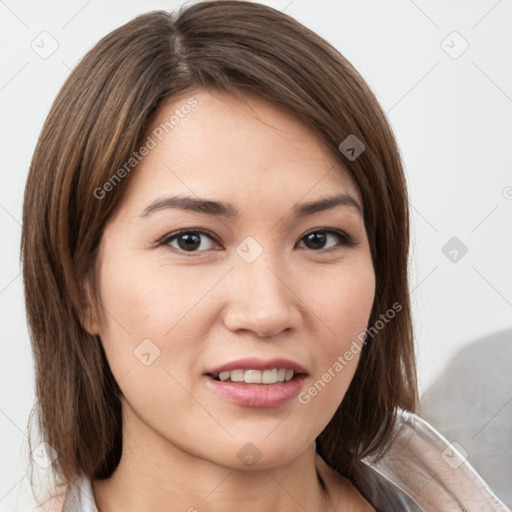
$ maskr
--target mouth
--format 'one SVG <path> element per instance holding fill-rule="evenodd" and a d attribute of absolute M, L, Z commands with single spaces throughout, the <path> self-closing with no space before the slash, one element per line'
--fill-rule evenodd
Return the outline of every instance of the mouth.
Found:
<path fill-rule="evenodd" d="M 275 359 L 267 361 L 252 359 L 233 362 L 214 369 L 204 374 L 207 386 L 222 398 L 241 406 L 261 408 L 273 408 L 278 407 L 290 401 L 298 395 L 308 374 L 302 366 L 294 362 L 282 359 Z"/>
<path fill-rule="evenodd" d="M 238 369 L 230 371 L 224 371 L 208 374 L 206 374 L 216 381 L 229 382 L 233 382 L 251 384 L 274 384 L 292 381 L 296 377 L 301 374 L 291 369 L 283 368 L 275 368 L 267 370 L 247 369 L 249 370 Z"/>

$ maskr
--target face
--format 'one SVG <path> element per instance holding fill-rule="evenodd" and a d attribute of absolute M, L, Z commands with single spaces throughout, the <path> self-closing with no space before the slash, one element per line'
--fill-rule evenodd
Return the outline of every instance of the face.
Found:
<path fill-rule="evenodd" d="M 96 272 L 102 314 L 91 323 L 90 330 L 100 335 L 111 369 L 123 393 L 124 419 L 134 418 L 132 432 L 150 432 L 164 451 L 180 452 L 232 468 L 243 468 L 250 456 L 266 469 L 292 460 L 313 444 L 315 437 L 324 429 L 342 400 L 355 371 L 359 356 L 353 342 L 367 325 L 374 297 L 375 279 L 362 213 L 361 199 L 356 185 L 319 139 L 287 111 L 255 95 L 244 95 L 243 101 L 225 93 L 198 90 L 166 103 L 159 111 L 145 141 L 150 148 L 131 172 L 129 187 L 107 225 L 101 241 Z M 336 202 L 318 201 L 336 196 Z"/>

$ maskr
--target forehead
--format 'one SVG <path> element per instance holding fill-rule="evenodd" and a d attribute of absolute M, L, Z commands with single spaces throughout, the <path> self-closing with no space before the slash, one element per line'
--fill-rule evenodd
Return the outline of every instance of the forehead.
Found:
<path fill-rule="evenodd" d="M 139 204 L 164 193 L 183 193 L 228 200 L 234 204 L 252 203 L 263 208 L 262 200 L 291 203 L 337 192 L 349 193 L 359 200 L 358 190 L 353 180 L 322 140 L 286 108 L 252 93 L 244 93 L 241 98 L 222 91 L 192 90 L 163 103 L 154 116 L 147 132 L 152 141 L 152 148 L 136 167 L 125 199 Z"/>

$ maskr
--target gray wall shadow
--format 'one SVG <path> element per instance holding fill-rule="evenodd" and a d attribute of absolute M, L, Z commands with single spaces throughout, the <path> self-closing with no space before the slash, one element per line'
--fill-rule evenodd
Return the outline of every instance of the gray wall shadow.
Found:
<path fill-rule="evenodd" d="M 512 507 L 512 330 L 506 330 L 478 340 L 465 347 L 454 356 L 434 384 L 429 387 L 422 396 L 419 414 L 451 442 L 458 442 L 468 453 L 468 461 L 486 482 L 493 491 L 508 507 Z"/>

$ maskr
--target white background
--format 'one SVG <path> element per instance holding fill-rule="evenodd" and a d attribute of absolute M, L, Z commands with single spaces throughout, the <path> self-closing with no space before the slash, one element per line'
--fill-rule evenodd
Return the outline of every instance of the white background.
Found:
<path fill-rule="evenodd" d="M 420 392 L 425 396 L 422 414 L 450 440 L 458 442 L 468 454 L 469 460 L 504 501 L 511 505 L 512 454 L 510 430 L 512 423 L 511 347 L 512 319 L 512 36 L 512 2 L 508 0 L 456 1 L 394 0 L 385 2 L 350 0 L 337 1 L 277 0 L 261 2 L 284 11 L 321 35 L 345 55 L 368 82 L 387 114 L 400 145 L 409 184 L 413 227 L 411 284 L 419 366 Z M 33 365 L 25 318 L 19 260 L 20 227 L 24 185 L 36 141 L 52 102 L 72 67 L 102 36 L 141 13 L 155 9 L 171 10 L 182 2 L 158 1 L 28 1 L 0 0 L 0 222 L 2 237 L 0 284 L 1 375 L 0 430 L 0 511 L 25 484 L 27 423 L 33 400 Z M 59 44 L 55 52 L 44 60 L 30 47 L 39 41 L 44 30 Z M 461 251 L 445 255 L 441 249 L 454 236 L 468 248 L 464 256 Z"/>

